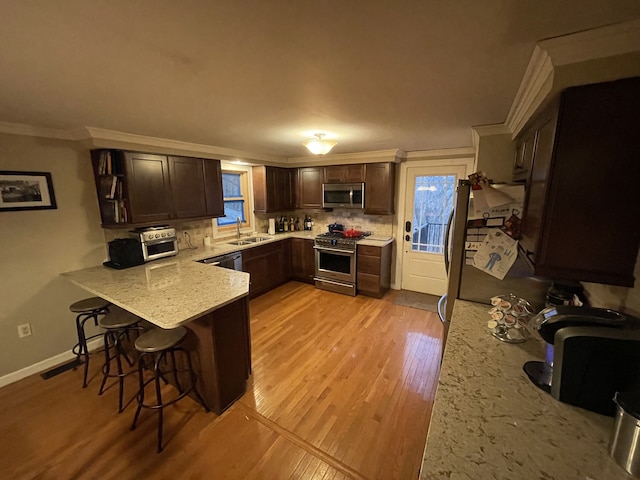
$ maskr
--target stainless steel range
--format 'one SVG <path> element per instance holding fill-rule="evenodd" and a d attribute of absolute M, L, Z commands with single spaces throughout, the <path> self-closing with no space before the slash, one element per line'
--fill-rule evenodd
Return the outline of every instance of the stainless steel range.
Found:
<path fill-rule="evenodd" d="M 314 241 L 315 261 L 315 287 L 352 296 L 356 296 L 356 251 L 358 238 L 345 238 L 342 233 L 332 233 L 328 232 L 315 237 Z"/>

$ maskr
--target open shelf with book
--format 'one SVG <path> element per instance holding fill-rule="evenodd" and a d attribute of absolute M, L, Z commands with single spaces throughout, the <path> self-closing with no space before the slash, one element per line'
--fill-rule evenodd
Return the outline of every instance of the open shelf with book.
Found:
<path fill-rule="evenodd" d="M 129 218 L 128 195 L 126 181 L 123 151 L 103 149 L 91 151 L 93 169 L 103 228 L 129 223 Z"/>

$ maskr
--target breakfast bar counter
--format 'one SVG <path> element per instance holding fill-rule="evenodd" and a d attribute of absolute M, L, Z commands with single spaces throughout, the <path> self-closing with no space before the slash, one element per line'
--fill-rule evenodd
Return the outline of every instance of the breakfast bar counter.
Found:
<path fill-rule="evenodd" d="M 532 384 L 521 368 L 528 360 L 544 360 L 545 343 L 533 337 L 520 344 L 502 343 L 491 335 L 487 327 L 489 306 L 456 299 L 442 365 L 419 479 L 554 479 L 611 480 L 632 478 L 609 457 L 607 449 L 614 422 L 613 418 L 591 412 L 556 400 Z"/>
<path fill-rule="evenodd" d="M 81 288 L 118 306 L 161 328 L 169 329 L 182 325 L 188 328 L 189 333 L 183 344 L 191 351 L 202 395 L 211 409 L 219 414 L 227 408 L 246 391 L 246 382 L 251 372 L 251 354 L 248 293 L 249 289 L 249 274 L 196 262 L 193 254 L 186 252 L 173 257 L 121 270 L 98 266 L 61 274 L 66 278 Z"/>
<path fill-rule="evenodd" d="M 249 275 L 243 272 L 213 267 L 194 261 L 190 255 L 181 253 L 176 257 L 172 257 L 121 270 L 112 269 L 101 265 L 61 274 L 66 278 L 78 286 L 140 317 L 161 328 L 174 328 L 232 302 L 248 294 L 249 286 Z"/>

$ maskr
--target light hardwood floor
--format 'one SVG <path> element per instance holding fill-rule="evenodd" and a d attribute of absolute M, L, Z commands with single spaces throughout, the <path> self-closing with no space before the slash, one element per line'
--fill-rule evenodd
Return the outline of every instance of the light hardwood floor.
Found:
<path fill-rule="evenodd" d="M 167 409 L 165 420 L 165 450 L 160 455 L 155 452 L 156 416 L 144 411 L 136 431 L 128 430 L 135 409 L 130 403 L 122 414 L 117 414 L 117 388 L 112 388 L 98 398 L 100 356 L 93 357 L 89 388 L 81 389 L 81 370 L 68 371 L 44 381 L 38 374 L 0 389 L 0 468 L 4 479 L 162 479 L 166 478 L 219 479 L 417 479 L 439 372 L 442 327 L 436 314 L 393 304 L 394 291 L 381 300 L 364 297 L 350 297 L 319 290 L 305 284 L 291 282 L 252 301 L 251 310 L 253 373 L 247 393 L 221 416 L 205 412 L 189 398 Z M 126 398 L 132 398 L 136 387 L 133 376 L 127 381 Z"/>

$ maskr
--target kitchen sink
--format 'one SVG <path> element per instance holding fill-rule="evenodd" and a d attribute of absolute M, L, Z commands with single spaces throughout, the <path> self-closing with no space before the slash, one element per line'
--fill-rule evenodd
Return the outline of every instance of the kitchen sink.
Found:
<path fill-rule="evenodd" d="M 271 237 L 263 237 L 259 236 L 257 237 L 253 237 L 227 242 L 227 244 L 234 245 L 248 245 L 266 240 L 267 240 Z"/>

